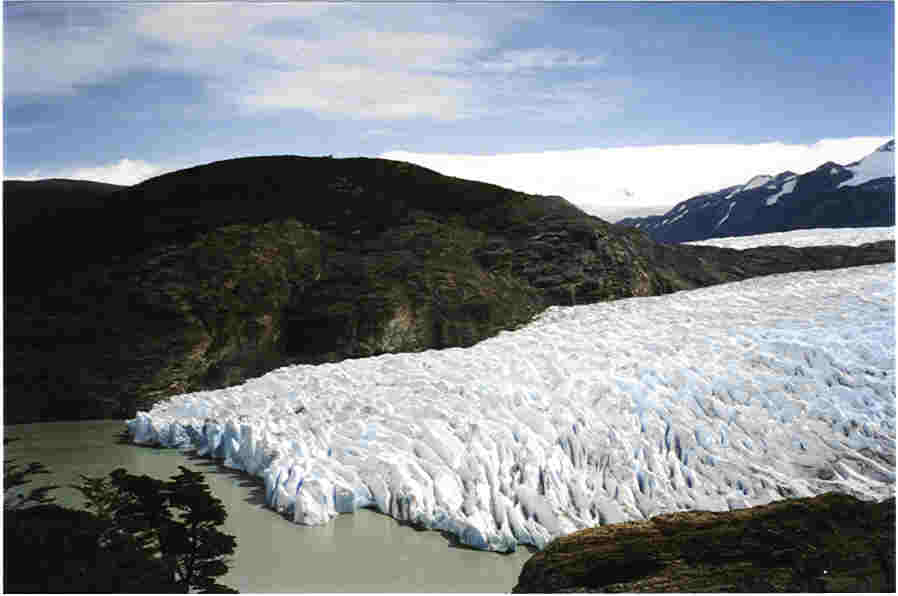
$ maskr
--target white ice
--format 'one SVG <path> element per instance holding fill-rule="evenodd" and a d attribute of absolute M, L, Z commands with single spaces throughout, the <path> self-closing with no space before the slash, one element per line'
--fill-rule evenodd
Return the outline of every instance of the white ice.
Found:
<path fill-rule="evenodd" d="M 847 186 L 857 186 L 878 178 L 889 177 L 895 177 L 895 155 L 893 151 L 878 150 L 864 158 L 855 166 L 847 168 L 853 174 L 852 178 L 841 183 L 838 187 Z"/>
<path fill-rule="evenodd" d="M 895 226 L 889 227 L 851 228 L 827 228 L 805 229 L 751 236 L 716 238 L 684 243 L 685 244 L 717 246 L 728 248 L 745 249 L 760 246 L 781 246 L 802 247 L 828 245 L 859 246 L 861 244 L 895 239 Z"/>
<path fill-rule="evenodd" d="M 127 422 L 133 441 L 197 450 L 264 479 L 267 504 L 301 524 L 320 524 L 364 506 L 428 528 L 446 530 L 474 548 L 508 552 L 521 543 L 543 547 L 552 538 L 582 528 L 688 509 L 725 510 L 836 490 L 874 500 L 894 494 L 895 400 L 894 263 L 849 269 L 770 276 L 669 295 L 548 309 L 523 329 L 499 334 L 472 347 L 388 355 L 329 364 L 284 367 L 235 387 L 171 397 Z"/>

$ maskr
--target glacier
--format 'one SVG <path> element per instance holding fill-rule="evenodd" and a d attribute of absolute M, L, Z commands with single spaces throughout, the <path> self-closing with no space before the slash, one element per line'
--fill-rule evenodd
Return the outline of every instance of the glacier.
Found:
<path fill-rule="evenodd" d="M 788 246 L 797 248 L 828 245 L 859 246 L 863 244 L 888 240 L 895 241 L 895 226 L 885 227 L 853 228 L 824 228 L 802 229 L 749 236 L 738 236 L 717 238 L 683 243 L 689 245 L 702 245 L 715 246 L 742 250 L 762 246 Z"/>
<path fill-rule="evenodd" d="M 867 499 L 881 499 L 895 494 L 895 380 L 894 263 L 837 270 L 776 275 L 666 295 L 568 307 L 551 307 L 522 329 L 505 332 L 470 347 L 384 355 L 326 364 L 283 367 L 234 387 L 173 396 L 126 422 L 132 441 L 195 451 L 264 480 L 266 505 L 300 524 L 323 524 L 366 506 L 418 527 L 449 532 L 461 543 L 477 549 L 508 552 L 523 544 L 542 548 L 553 538 L 585 527 L 646 518 L 660 513 L 695 509 L 721 511 L 836 490 Z"/>

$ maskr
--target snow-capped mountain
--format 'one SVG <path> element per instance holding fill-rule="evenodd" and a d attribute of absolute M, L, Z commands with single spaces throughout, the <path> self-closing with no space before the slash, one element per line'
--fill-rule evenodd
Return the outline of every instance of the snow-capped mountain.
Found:
<path fill-rule="evenodd" d="M 787 170 L 775 176 L 759 175 L 743 184 L 700 195 L 679 203 L 663 215 L 625 218 L 616 223 L 640 228 L 658 242 L 677 243 L 724 237 L 762 234 L 799 229 L 824 227 L 831 228 L 883 226 L 895 226 L 895 194 L 894 139 L 860 160 L 844 166 L 828 161 L 813 171 L 800 175 Z"/>

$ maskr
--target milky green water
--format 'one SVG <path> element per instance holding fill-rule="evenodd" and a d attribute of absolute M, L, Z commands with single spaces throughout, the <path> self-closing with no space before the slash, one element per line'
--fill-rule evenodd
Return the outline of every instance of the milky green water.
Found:
<path fill-rule="evenodd" d="M 79 482 L 79 475 L 102 476 L 121 466 L 133 474 L 145 474 L 166 479 L 177 473 L 179 464 L 203 473 L 214 494 L 223 501 L 229 514 L 223 530 L 237 537 L 237 549 L 228 573 L 220 582 L 244 592 L 510 592 L 530 552 L 521 547 L 517 553 L 502 555 L 454 547 L 438 532 L 420 531 L 401 525 L 389 517 L 367 510 L 342 515 L 327 525 L 315 527 L 298 526 L 264 506 L 264 486 L 260 480 L 225 468 L 214 461 L 171 450 L 140 447 L 119 441 L 124 425 L 122 421 L 85 421 L 5 426 L 5 436 L 23 438 L 9 445 L 4 456 L 19 458 L 19 464 L 38 460 L 52 471 L 26 486 L 57 484 L 63 486 Z M 67 487 L 53 491 L 59 504 L 80 507 L 83 503 L 80 493 Z"/>

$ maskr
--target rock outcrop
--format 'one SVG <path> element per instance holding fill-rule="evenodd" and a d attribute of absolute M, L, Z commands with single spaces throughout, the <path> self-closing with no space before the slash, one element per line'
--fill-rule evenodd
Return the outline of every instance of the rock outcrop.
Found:
<path fill-rule="evenodd" d="M 5 222 L 5 422 L 127 417 L 172 394 L 226 386 L 291 363 L 318 363 L 390 352 L 464 346 L 522 324 L 549 305 L 579 304 L 624 297 L 653 295 L 773 273 L 894 261 L 893 241 L 855 247 L 728 249 L 657 245 L 639 230 L 612 225 L 586 214 L 563 199 L 520 193 L 492 185 L 453 178 L 407 163 L 376 159 L 337 159 L 282 156 L 235 159 L 170 173 L 132 187 L 78 186 L 86 195 L 62 201 L 49 182 L 4 183 L 6 211 L 28 212 L 28 217 Z M 38 185 L 40 192 L 23 195 L 21 184 Z M 22 207 L 36 195 L 45 206 Z"/>
<path fill-rule="evenodd" d="M 622 523 L 583 530 L 555 540 L 525 563 L 514 593 L 599 592 L 895 592 L 895 498 L 878 503 L 860 501 L 848 495 L 829 493 L 818 497 L 786 500 L 752 508 L 725 512 L 683 512 L 661 515 L 645 521 Z"/>

